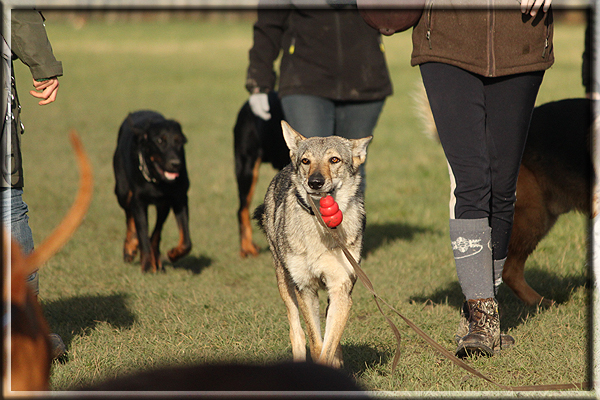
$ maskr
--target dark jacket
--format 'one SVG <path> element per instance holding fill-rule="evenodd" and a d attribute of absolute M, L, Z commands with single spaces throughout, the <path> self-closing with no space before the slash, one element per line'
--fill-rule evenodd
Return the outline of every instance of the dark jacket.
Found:
<path fill-rule="evenodd" d="M 413 66 L 428 62 L 439 62 L 453 65 L 480 75 L 492 77 L 544 70 L 550 67 L 554 62 L 553 39 L 553 21 L 551 8 L 547 13 L 539 11 L 536 17 L 522 14 L 518 5 L 511 9 L 466 9 L 458 7 L 454 8 L 450 7 L 442 9 L 435 7 L 435 0 L 429 0 L 420 20 L 412 33 L 413 49 L 411 62 Z"/>
<path fill-rule="evenodd" d="M 38 80 L 62 76 L 63 71 L 61 62 L 56 60 L 46 33 L 43 16 L 37 10 L 11 10 L 11 42 L 9 54 L 3 54 L 4 71 L 8 70 L 8 63 L 15 59 L 19 59 L 28 66 L 34 79 Z M 11 74 L 11 97 L 3 102 L 4 110 L 4 121 L 1 140 L 2 146 L 2 187 L 23 187 L 23 176 L 20 145 L 20 134 L 24 131 L 20 119 L 20 108 L 13 74 Z M 7 101 L 11 103 L 11 146 L 8 148 L 8 126 L 6 117 L 7 109 Z M 8 96 L 7 89 L 3 95 Z"/>
<path fill-rule="evenodd" d="M 355 7 L 336 9 L 329 7 L 314 9 L 297 8 L 290 4 L 288 6 L 276 9 L 259 9 L 257 21 L 254 26 L 254 43 L 249 53 L 249 67 L 247 73 L 246 88 L 252 93 L 255 88 L 259 88 L 262 93 L 275 89 L 277 78 L 272 66 L 282 50 L 278 92 L 283 96 L 291 94 L 303 94 L 314 95 L 334 100 L 349 101 L 362 101 L 381 100 L 392 93 L 392 89 L 380 34 L 365 23 Z"/>

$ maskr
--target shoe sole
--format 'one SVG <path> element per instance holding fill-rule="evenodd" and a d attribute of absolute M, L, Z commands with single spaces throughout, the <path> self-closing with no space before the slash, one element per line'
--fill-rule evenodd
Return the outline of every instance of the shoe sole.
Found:
<path fill-rule="evenodd" d="M 489 357 L 494 355 L 496 352 L 487 346 L 480 344 L 463 344 L 457 349 L 455 353 L 456 357 L 460 358 L 464 358 L 472 356 L 482 356 Z"/>

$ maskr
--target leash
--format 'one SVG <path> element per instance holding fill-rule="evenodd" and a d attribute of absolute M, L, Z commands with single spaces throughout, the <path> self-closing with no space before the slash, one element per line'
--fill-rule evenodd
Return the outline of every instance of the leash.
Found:
<path fill-rule="evenodd" d="M 360 281 L 372 295 L 379 311 L 383 315 L 394 334 L 397 340 L 397 346 L 392 365 L 392 374 L 394 373 L 400 357 L 400 343 L 401 339 L 399 330 L 393 322 L 383 311 L 380 302 L 386 306 L 406 322 L 417 334 L 437 351 L 456 365 L 464 369 L 470 373 L 480 378 L 485 380 L 499 388 L 506 391 L 543 391 L 573 389 L 589 389 L 589 382 L 562 384 L 539 385 L 517 386 L 510 386 L 499 384 L 490 378 L 467 364 L 434 340 L 408 318 L 403 315 L 376 293 L 370 280 L 358 263 L 351 254 L 334 229 L 328 227 L 317 212 L 313 212 L 313 214 L 320 224 L 333 238 L 353 267 Z M 307 197 L 313 210 L 318 210 L 311 196 L 309 194 Z"/>

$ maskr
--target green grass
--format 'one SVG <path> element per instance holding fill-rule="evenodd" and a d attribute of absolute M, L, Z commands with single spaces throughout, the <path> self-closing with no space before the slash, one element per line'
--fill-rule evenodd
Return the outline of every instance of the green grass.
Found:
<path fill-rule="evenodd" d="M 46 22 L 56 56 L 63 61 L 65 70 L 56 103 L 42 108 L 26 93 L 32 82 L 24 65 L 16 64 L 26 130 L 23 140 L 26 176 L 25 199 L 30 207 L 30 221 L 37 244 L 60 222 L 76 193 L 78 177 L 66 132 L 77 128 L 90 155 L 95 177 L 94 199 L 86 218 L 73 239 L 40 271 L 40 297 L 52 329 L 63 337 L 70 353 L 66 361 L 52 365 L 52 389 L 62 391 L 143 369 L 164 365 L 231 361 L 264 364 L 291 359 L 287 319 L 277 289 L 270 253 L 265 250 L 255 259 L 241 259 L 238 252 L 237 197 L 234 175 L 232 129 L 239 106 L 248 98 L 244 86 L 252 21 L 196 21 L 117 23 L 91 22 L 77 30 L 69 22 Z M 449 181 L 441 146 L 426 137 L 415 111 L 414 97 L 420 78 L 418 69 L 410 67 L 410 33 L 384 38 L 395 92 L 386 103 L 369 150 L 366 243 L 363 265 L 378 293 L 449 350 L 454 350 L 453 338 L 462 297 L 457 281 L 447 233 Z M 528 262 L 525 275 L 534 288 L 560 303 L 548 311 L 523 306 L 505 286 L 498 295 L 504 311 L 503 328 L 516 338 L 517 346 L 494 358 L 468 361 L 472 365 L 505 386 L 588 381 L 588 333 L 589 273 L 586 261 L 586 216 L 571 214 L 563 216 Z M 118 127 L 129 111 L 155 109 L 181 122 L 189 141 L 186 149 L 191 182 L 190 214 L 193 249 L 190 256 L 157 275 L 141 274 L 139 263 L 126 264 L 121 260 L 126 221 L 113 193 L 112 159 Z M 493 391 L 497 388 L 467 373 L 433 351 L 398 318 L 393 317 L 402 334 L 400 365 L 393 375 L 390 368 L 395 348 L 394 336 L 364 287 L 357 283 L 351 317 L 342 341 L 346 361 L 345 371 L 367 389 L 377 391 Z M 584 28 L 580 25 L 556 25 L 556 64 L 546 75 L 537 103 L 583 95 L 580 72 Z M 253 205 L 258 205 L 275 170 L 264 165 Z M 172 215 L 164 229 L 162 251 L 176 244 L 178 237 Z M 267 249 L 266 239 L 255 229 L 256 243 Z"/>

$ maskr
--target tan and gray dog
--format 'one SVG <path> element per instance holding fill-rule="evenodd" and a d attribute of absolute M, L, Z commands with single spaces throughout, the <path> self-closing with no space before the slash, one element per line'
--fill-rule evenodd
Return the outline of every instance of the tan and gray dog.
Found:
<path fill-rule="evenodd" d="M 258 207 L 254 215 L 267 237 L 273 256 L 280 294 L 286 306 L 294 361 L 306 360 L 306 341 L 300 319 L 300 311 L 305 319 L 310 347 L 311 358 L 318 363 L 336 367 L 343 366 L 340 340 L 347 321 L 352 303 L 351 293 L 356 280 L 355 271 L 333 239 L 320 224 L 309 204 L 308 195 L 317 200 L 326 195 L 331 195 L 342 211 L 343 219 L 336 231 L 355 259 L 360 262 L 365 222 L 363 194 L 359 188 L 360 180 L 359 166 L 365 162 L 367 146 L 373 137 L 350 140 L 338 136 L 306 138 L 291 128 L 286 122 L 282 121 L 283 134 L 290 153 L 291 163 L 278 173 L 272 181 L 265 196 L 264 204 Z M 321 288 L 327 290 L 328 302 L 324 338 L 321 333 L 318 292 Z"/>

